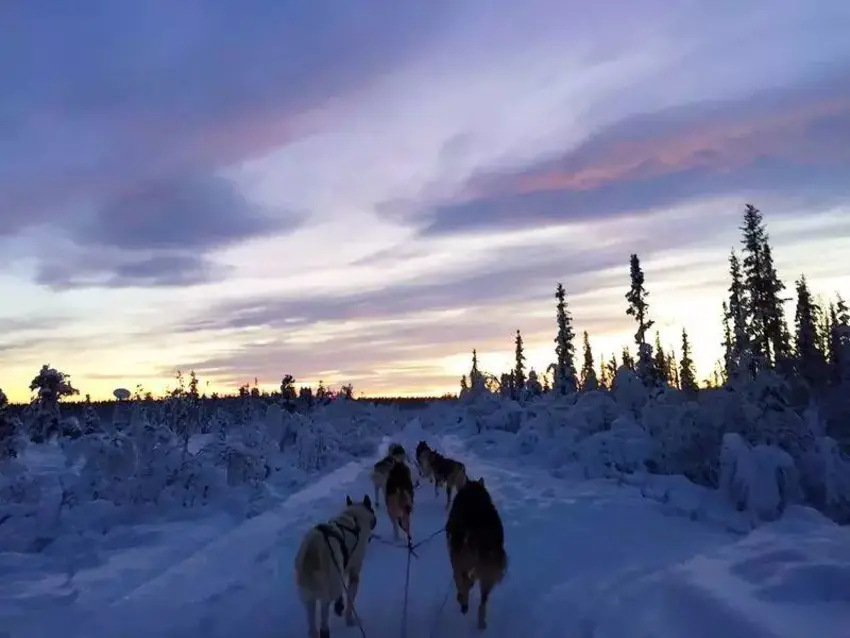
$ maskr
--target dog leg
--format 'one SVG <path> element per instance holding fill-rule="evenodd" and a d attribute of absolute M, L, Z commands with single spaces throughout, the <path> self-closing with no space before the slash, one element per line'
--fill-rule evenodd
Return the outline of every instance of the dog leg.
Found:
<path fill-rule="evenodd" d="M 480 591 L 480 601 L 478 609 L 478 629 L 483 630 L 487 628 L 486 617 L 487 605 L 490 593 L 491 593 L 493 585 L 488 581 L 483 579 L 479 581 Z"/>
<path fill-rule="evenodd" d="M 309 638 L 320 638 L 316 625 L 315 601 L 311 600 L 303 602 L 307 616 L 308 628 L 308 634 Z"/>
<path fill-rule="evenodd" d="M 376 510 L 379 508 L 379 487 L 376 483 L 374 486 L 374 498 L 373 502 Z"/>
<path fill-rule="evenodd" d="M 394 516 L 390 515 L 390 518 L 393 530 L 393 534 L 394 540 L 399 541 L 399 528 L 397 520 Z"/>
<path fill-rule="evenodd" d="M 345 621 L 347 626 L 355 626 L 356 624 L 354 616 L 354 603 L 357 593 L 359 587 L 360 577 L 359 573 L 351 573 L 349 578 L 348 593 Z"/>
<path fill-rule="evenodd" d="M 450 483 L 446 483 L 446 507 L 447 511 L 450 507 L 451 503 L 451 493 L 452 489 Z"/>
<path fill-rule="evenodd" d="M 320 604 L 320 627 L 319 638 L 330 638 L 329 625 L 329 621 L 330 601 L 326 601 L 322 600 Z"/>
<path fill-rule="evenodd" d="M 461 570 L 455 568 L 453 571 L 453 575 L 456 587 L 457 593 L 456 599 L 460 606 L 461 613 L 465 615 L 468 611 L 469 607 L 469 595 L 471 587 L 471 583 L 467 575 Z"/>

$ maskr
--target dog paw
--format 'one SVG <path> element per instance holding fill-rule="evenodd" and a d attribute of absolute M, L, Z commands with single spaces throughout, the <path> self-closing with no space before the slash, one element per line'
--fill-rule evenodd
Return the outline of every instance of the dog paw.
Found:
<path fill-rule="evenodd" d="M 477 625 L 478 629 L 480 630 L 484 630 L 488 627 L 487 626 L 486 620 L 482 619 L 479 619 Z"/>
<path fill-rule="evenodd" d="M 344 609 L 344 602 L 342 596 L 335 601 L 334 606 L 334 611 L 337 616 L 342 616 Z"/>
<path fill-rule="evenodd" d="M 329 629 L 321 629 L 319 633 L 319 638 L 330 638 L 330 633 Z"/>

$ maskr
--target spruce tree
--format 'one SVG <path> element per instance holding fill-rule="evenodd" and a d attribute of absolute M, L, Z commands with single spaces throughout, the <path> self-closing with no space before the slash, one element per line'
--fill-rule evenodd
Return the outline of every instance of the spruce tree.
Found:
<path fill-rule="evenodd" d="M 515 399 L 520 399 L 524 389 L 526 381 L 525 368 L 526 357 L 525 357 L 522 338 L 520 330 L 517 330 L 515 340 L 515 365 L 512 379 Z"/>
<path fill-rule="evenodd" d="M 731 346 L 725 367 L 726 379 L 735 381 L 754 378 L 756 370 L 751 343 L 750 331 L 747 320 L 749 306 L 746 287 L 743 278 L 740 261 L 734 250 L 730 254 L 729 260 L 731 284 L 728 290 L 729 294 L 726 318 L 727 325 L 731 325 Z"/>
<path fill-rule="evenodd" d="M 630 276 L 631 284 L 629 292 L 625 295 L 628 305 L 626 313 L 634 318 L 638 325 L 634 338 L 638 349 L 637 373 L 646 386 L 656 386 L 660 380 L 659 373 L 654 364 L 651 347 L 646 343 L 646 333 L 655 323 L 648 318 L 649 305 L 647 299 L 649 294 L 645 287 L 645 277 L 637 254 L 632 254 L 630 258 Z"/>
<path fill-rule="evenodd" d="M 582 389 L 585 391 L 592 391 L 597 390 L 599 385 L 594 366 L 594 361 L 588 333 L 587 331 L 583 331 L 583 366 L 581 375 Z"/>
<path fill-rule="evenodd" d="M 669 364 L 667 356 L 663 349 L 660 339 L 660 335 L 659 331 L 655 331 L 655 350 L 653 362 L 659 378 L 669 381 L 671 377 Z"/>
<path fill-rule="evenodd" d="M 726 301 L 722 302 L 722 310 L 723 332 L 724 336 L 722 345 L 724 354 L 723 359 L 724 364 L 723 368 L 724 374 L 724 380 L 728 380 L 735 375 L 737 368 L 737 364 L 734 349 L 731 326 L 730 325 L 730 315 Z"/>
<path fill-rule="evenodd" d="M 680 370 L 679 375 L 681 390 L 691 395 L 697 394 L 698 388 L 693 361 L 691 357 L 691 348 L 686 330 L 683 327 L 682 334 L 682 356 L 679 365 Z"/>
<path fill-rule="evenodd" d="M 787 361 L 790 356 L 790 339 L 784 313 L 784 301 L 780 294 L 785 288 L 784 284 L 779 278 L 774 265 L 771 248 L 768 242 L 769 237 L 765 227 L 762 214 L 757 208 L 748 204 L 745 209 L 742 230 L 745 257 L 743 263 L 744 283 L 747 294 L 748 335 L 754 358 L 763 366 L 769 366 L 778 362 Z"/>
<path fill-rule="evenodd" d="M 470 391 L 474 394 L 478 394 L 482 392 L 486 389 L 484 376 L 480 371 L 478 365 L 477 350 L 473 348 L 472 355 L 472 363 L 469 378 L 469 383 Z"/>
<path fill-rule="evenodd" d="M 629 370 L 634 371 L 635 369 L 635 363 L 634 359 L 631 354 L 628 346 L 625 346 L 621 354 L 622 361 L 622 365 Z"/>
<path fill-rule="evenodd" d="M 765 231 L 765 241 L 763 250 L 765 271 L 765 298 L 767 317 L 767 336 L 774 356 L 773 363 L 779 366 L 789 363 L 792 357 L 791 339 L 785 315 L 785 302 L 789 300 L 781 295 L 786 287 L 777 274 L 772 256 L 772 249 L 768 242 L 769 236 Z"/>
<path fill-rule="evenodd" d="M 825 379 L 826 371 L 826 363 L 818 346 L 817 326 L 820 310 L 814 302 L 804 274 L 796 283 L 797 299 L 795 317 L 795 367 L 799 375 L 812 387 L 819 387 Z"/>
<path fill-rule="evenodd" d="M 577 388 L 577 382 L 575 368 L 575 346 L 574 341 L 575 335 L 572 325 L 572 318 L 568 309 L 563 285 L 558 283 L 555 296 L 557 301 L 556 308 L 556 316 L 558 329 L 555 341 L 556 363 L 550 368 L 553 372 L 553 383 L 554 389 L 558 394 L 565 395 L 575 392 Z"/>
<path fill-rule="evenodd" d="M 676 358 L 676 354 L 675 349 L 672 349 L 667 359 L 666 364 L 669 375 L 668 380 L 669 385 L 672 387 L 681 389 L 679 374 L 679 364 Z"/>
<path fill-rule="evenodd" d="M 843 385 L 850 384 L 850 310 L 844 299 L 839 295 L 835 304 L 833 312 L 830 344 L 830 366 L 834 383 Z"/>

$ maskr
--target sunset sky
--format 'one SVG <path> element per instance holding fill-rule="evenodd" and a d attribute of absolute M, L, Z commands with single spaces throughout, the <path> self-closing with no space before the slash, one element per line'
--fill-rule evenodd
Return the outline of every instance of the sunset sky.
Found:
<path fill-rule="evenodd" d="M 618 353 L 635 331 L 625 312 L 629 253 L 642 256 L 653 317 L 665 343 L 677 345 L 682 325 L 692 337 L 700 379 L 709 375 L 720 352 L 720 307 L 727 284 L 727 260 L 745 202 L 764 210 L 780 274 L 789 286 L 804 271 L 817 295 L 850 294 L 850 4 L 845 0 L 579 1 L 565 0 L 180 1 L 5 3 L 0 12 L 0 387 L 15 401 L 29 397 L 28 384 L 44 362 L 69 373 L 82 392 L 105 398 L 118 386 L 160 391 L 173 384 L 174 370 L 194 368 L 211 390 L 231 391 L 256 377 L 271 390 L 287 372 L 303 383 L 353 384 L 359 395 L 455 392 L 475 346 L 485 369 L 498 374 L 509 367 L 516 328 L 523 330 L 530 364 L 541 370 L 554 359 L 554 286 L 563 281 L 578 332 L 589 330 L 596 355 Z"/>

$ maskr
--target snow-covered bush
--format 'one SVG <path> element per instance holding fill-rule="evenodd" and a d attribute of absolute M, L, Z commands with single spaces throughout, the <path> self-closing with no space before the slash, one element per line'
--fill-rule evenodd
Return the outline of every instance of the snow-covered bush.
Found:
<path fill-rule="evenodd" d="M 802 487 L 809 501 L 835 520 L 845 524 L 850 522 L 850 458 L 842 452 L 836 441 L 828 436 L 816 439 L 814 447 L 805 453 L 800 463 Z"/>
<path fill-rule="evenodd" d="M 616 419 L 609 430 L 595 434 L 581 441 L 578 446 L 578 456 L 588 476 L 594 477 L 617 476 L 624 473 L 632 473 L 648 470 L 651 462 L 657 455 L 657 443 L 630 416 L 623 416 Z"/>
<path fill-rule="evenodd" d="M 763 445 L 750 446 L 739 434 L 729 433 L 724 436 L 721 455 L 720 490 L 737 510 L 748 512 L 754 522 L 775 520 L 780 517 L 788 505 L 799 501 L 801 496 L 800 477 L 793 460 L 789 454 L 777 446 Z"/>

